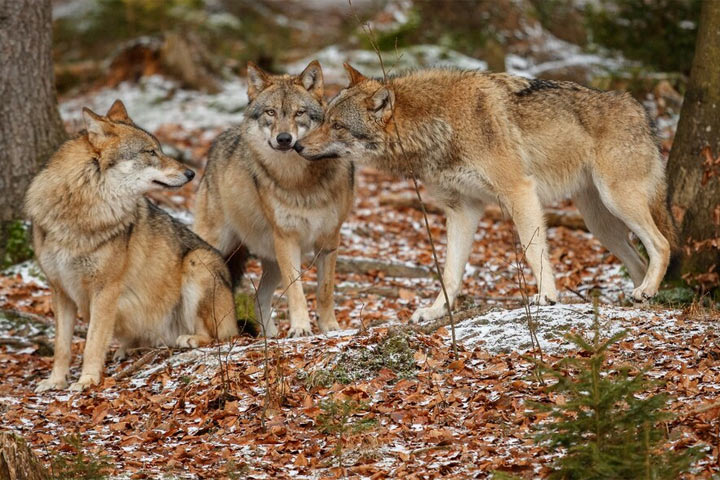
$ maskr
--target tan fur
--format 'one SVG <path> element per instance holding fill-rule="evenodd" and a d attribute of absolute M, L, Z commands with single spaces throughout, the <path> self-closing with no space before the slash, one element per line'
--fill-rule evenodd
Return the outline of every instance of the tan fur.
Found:
<path fill-rule="evenodd" d="M 26 210 L 33 223 L 33 243 L 37 259 L 51 286 L 56 324 L 55 355 L 52 375 L 37 386 L 37 391 L 66 387 L 70 363 L 73 327 L 78 311 L 89 324 L 80 379 L 70 387 L 75 390 L 99 383 L 109 343 L 114 334 L 122 346 L 116 355 L 123 356 L 126 348 L 138 346 L 169 346 L 194 347 L 207 344 L 214 338 L 225 339 L 237 334 L 229 274 L 219 253 L 146 199 L 142 193 L 164 186 L 179 187 L 194 176 L 184 165 L 163 154 L 156 139 L 133 124 L 121 102 L 117 101 L 104 118 L 85 110 L 87 132 L 63 144 L 33 181 L 26 195 Z"/>
<path fill-rule="evenodd" d="M 312 62 L 299 76 L 272 76 L 249 64 L 249 94 L 251 101 L 242 124 L 221 134 L 210 151 L 208 165 L 196 198 L 194 231 L 229 258 L 245 249 L 262 260 L 263 275 L 257 288 L 256 311 L 266 336 L 276 336 L 277 328 L 271 317 L 271 303 L 274 290 L 280 282 L 288 297 L 291 336 L 311 334 L 310 318 L 300 279 L 302 256 L 315 252 L 312 262 L 318 266 L 318 285 L 317 298 L 320 330 L 324 332 L 339 328 L 335 318 L 333 298 L 334 272 L 341 227 L 351 208 L 353 191 L 353 168 L 350 162 L 307 161 L 292 150 L 292 144 L 323 120 L 322 75 L 318 62 Z M 277 137 L 284 133 L 290 135 L 292 142 L 281 149 Z M 241 272 L 233 271 L 235 283 L 239 279 Z"/>
<path fill-rule="evenodd" d="M 429 69 L 389 78 L 387 84 L 367 78 L 346 64 L 351 84 L 329 103 L 324 123 L 295 146 L 307 158 L 343 158 L 362 161 L 393 173 L 421 178 L 445 207 L 448 217 L 448 254 L 444 277 L 452 302 L 458 293 L 482 205 L 486 201 L 498 201 L 514 219 L 527 259 L 539 284 L 538 303 L 556 302 L 557 293 L 548 254 L 542 204 L 567 196 L 574 197 L 590 228 L 627 265 L 636 286 L 632 296 L 640 301 L 656 293 L 668 263 L 673 226 L 664 203 L 666 175 L 643 108 L 626 93 L 596 91 L 573 83 L 530 80 L 509 75 L 442 69 Z M 439 295 L 432 307 L 415 312 L 414 319 L 439 317 L 445 313 L 444 295 Z M 629 230 L 637 234 L 651 257 L 649 267 L 628 240 Z"/>

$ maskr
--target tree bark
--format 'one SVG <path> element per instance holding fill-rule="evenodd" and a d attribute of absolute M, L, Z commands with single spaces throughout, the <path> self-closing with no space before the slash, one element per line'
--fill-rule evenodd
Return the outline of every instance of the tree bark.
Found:
<path fill-rule="evenodd" d="M 67 137 L 57 106 L 51 49 L 52 43 L 51 0 L 0 0 L 0 92 L 0 185 L 0 223 L 21 218 L 24 194 L 33 177 L 50 156 Z"/>
<path fill-rule="evenodd" d="M 720 264 L 720 61 L 720 2 L 714 1 L 703 2 L 692 68 L 678 127 L 668 165 L 669 195 L 673 213 L 680 226 L 680 234 L 682 250 L 680 260 L 670 272 L 671 279 L 683 279 L 707 289 L 717 289 Z"/>
<path fill-rule="evenodd" d="M 47 480 L 49 476 L 46 470 L 29 447 L 24 440 L 10 433 L 4 432 L 0 434 L 0 480 Z"/>

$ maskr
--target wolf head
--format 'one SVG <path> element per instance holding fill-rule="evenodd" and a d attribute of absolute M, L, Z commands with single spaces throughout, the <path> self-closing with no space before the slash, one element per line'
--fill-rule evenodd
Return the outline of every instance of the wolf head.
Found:
<path fill-rule="evenodd" d="M 321 66 L 317 61 L 312 61 L 300 75 L 294 76 L 287 75 L 275 76 L 268 74 L 252 63 L 248 63 L 248 95 L 250 102 L 246 115 L 249 121 L 249 138 L 278 151 L 287 151 L 293 148 L 298 139 L 322 122 L 323 116 L 323 76 Z"/>
<path fill-rule="evenodd" d="M 387 137 L 386 126 L 392 117 L 395 99 L 395 95 L 392 89 L 375 80 L 366 77 L 346 63 L 344 66 L 349 76 L 350 84 L 333 99 L 328 106 L 323 123 L 299 142 L 295 143 L 295 150 L 309 160 L 344 157 L 361 162 L 375 156 L 383 155 Z"/>
<path fill-rule="evenodd" d="M 179 162 L 163 153 L 159 141 L 152 135 L 134 124 L 121 101 L 116 100 L 105 116 L 100 116 L 85 107 L 83 114 L 89 144 L 95 152 L 95 161 L 105 183 L 115 190 L 132 194 L 141 194 L 156 189 L 181 187 L 194 177 L 195 173 Z"/>

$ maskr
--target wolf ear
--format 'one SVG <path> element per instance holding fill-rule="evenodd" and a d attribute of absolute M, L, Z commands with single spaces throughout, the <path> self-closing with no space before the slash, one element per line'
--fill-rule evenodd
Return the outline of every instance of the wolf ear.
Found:
<path fill-rule="evenodd" d="M 313 60 L 297 78 L 296 82 L 303 86 L 304 88 L 318 99 L 322 99 L 324 89 L 323 74 L 321 66 L 317 60 Z"/>
<path fill-rule="evenodd" d="M 96 114 L 86 107 L 83 110 L 83 116 L 88 135 L 89 142 L 95 147 L 99 147 L 107 137 L 112 136 L 112 125 L 102 117 Z"/>
<path fill-rule="evenodd" d="M 272 80 L 269 75 L 252 62 L 248 62 L 247 68 L 248 78 L 248 97 L 251 102 L 255 99 L 255 97 L 272 83 Z"/>
<path fill-rule="evenodd" d="M 343 64 L 343 66 L 347 72 L 350 83 L 348 86 L 353 86 L 364 81 L 368 78 L 354 68 L 347 62 Z"/>
<path fill-rule="evenodd" d="M 395 97 L 394 93 L 389 87 L 382 87 L 371 96 L 367 100 L 367 105 L 368 109 L 379 122 L 386 123 L 392 115 L 394 109 Z"/>
<path fill-rule="evenodd" d="M 122 101 L 117 99 L 112 105 L 106 114 L 106 117 L 110 120 L 115 122 L 124 123 L 129 125 L 133 124 Z"/>

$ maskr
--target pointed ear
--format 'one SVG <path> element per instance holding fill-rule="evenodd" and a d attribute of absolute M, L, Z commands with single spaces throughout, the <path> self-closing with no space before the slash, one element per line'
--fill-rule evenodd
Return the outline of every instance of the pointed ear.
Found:
<path fill-rule="evenodd" d="M 269 75 L 252 62 L 248 62 L 247 68 L 248 80 L 248 97 L 251 102 L 255 99 L 255 97 L 272 83 L 272 80 Z"/>
<path fill-rule="evenodd" d="M 317 60 L 313 60 L 297 78 L 297 82 L 305 88 L 309 92 L 319 99 L 322 99 L 324 89 L 323 74 L 321 66 Z"/>
<path fill-rule="evenodd" d="M 343 64 L 343 66 L 347 73 L 350 82 L 348 86 L 353 86 L 364 81 L 368 78 L 354 68 L 347 62 Z"/>
<path fill-rule="evenodd" d="M 111 124 L 102 117 L 96 114 L 87 108 L 83 108 L 83 117 L 88 134 L 88 138 L 91 144 L 95 147 L 99 147 L 107 137 L 113 135 L 111 131 Z"/>
<path fill-rule="evenodd" d="M 110 108 L 105 116 L 110 120 L 116 122 L 132 125 L 133 123 L 129 116 L 125 107 L 121 100 L 117 99 Z"/>
<path fill-rule="evenodd" d="M 392 115 L 394 109 L 395 97 L 394 92 L 388 87 L 383 86 L 375 92 L 372 96 L 367 99 L 367 105 L 368 109 L 375 117 L 379 121 L 386 123 Z"/>

